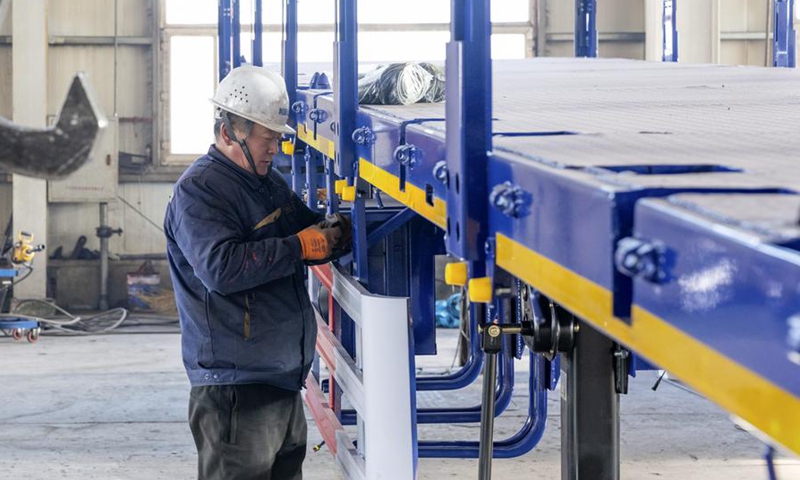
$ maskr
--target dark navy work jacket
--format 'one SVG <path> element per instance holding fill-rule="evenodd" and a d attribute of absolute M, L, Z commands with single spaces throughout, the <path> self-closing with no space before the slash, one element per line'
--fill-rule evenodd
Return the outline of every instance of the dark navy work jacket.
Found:
<path fill-rule="evenodd" d="M 299 197 L 291 191 L 279 173 L 273 170 L 266 179 L 262 179 L 232 163 L 212 145 L 208 153 L 194 162 L 177 181 L 165 218 L 168 256 L 182 331 L 183 361 L 192 385 L 264 383 L 291 390 L 300 390 L 313 360 L 316 335 L 316 322 L 304 284 L 304 273 L 300 241 L 294 234 L 324 218 L 305 206 Z"/>

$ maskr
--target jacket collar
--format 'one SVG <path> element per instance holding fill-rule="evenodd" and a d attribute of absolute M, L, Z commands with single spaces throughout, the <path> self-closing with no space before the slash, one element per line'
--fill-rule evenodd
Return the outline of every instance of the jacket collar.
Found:
<path fill-rule="evenodd" d="M 212 158 L 213 161 L 224 166 L 229 169 L 246 183 L 250 187 L 254 190 L 261 188 L 266 181 L 268 177 L 258 177 L 252 173 L 245 170 L 231 160 L 218 150 L 213 143 L 209 148 L 207 155 Z"/>

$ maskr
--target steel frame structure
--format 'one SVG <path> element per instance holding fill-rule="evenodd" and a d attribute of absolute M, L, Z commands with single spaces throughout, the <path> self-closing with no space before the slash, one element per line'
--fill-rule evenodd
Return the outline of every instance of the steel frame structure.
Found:
<path fill-rule="evenodd" d="M 800 454 L 800 340 L 799 328 L 800 294 L 795 288 L 800 278 L 800 229 L 776 228 L 762 209 L 748 216 L 719 206 L 730 203 L 749 207 L 769 200 L 786 211 L 800 207 L 798 193 L 788 184 L 758 171 L 749 176 L 743 165 L 706 164 L 689 158 L 677 161 L 651 150 L 652 159 L 631 162 L 630 143 L 620 135 L 605 134 L 592 148 L 619 149 L 619 164 L 595 163 L 584 159 L 579 149 L 587 123 L 539 122 L 545 129 L 510 130 L 493 110 L 489 0 L 452 1 L 451 41 L 447 45 L 447 107 L 409 112 L 357 105 L 357 35 L 356 0 L 337 0 L 335 86 L 297 84 L 297 13 L 295 0 L 286 0 L 283 69 L 290 91 L 297 138 L 284 152 L 292 157 L 294 189 L 305 192 L 310 206 L 351 212 L 354 228 L 353 254 L 341 261 L 366 290 L 379 294 L 412 298 L 414 330 L 408 340 L 411 353 L 433 353 L 432 310 L 424 301 L 416 306 L 409 277 L 429 289 L 432 272 L 415 270 L 410 251 L 438 236 L 411 215 L 411 211 L 445 233 L 445 251 L 468 262 L 472 329 L 491 322 L 502 308 L 496 292 L 514 290 L 520 303 L 520 284 L 562 306 L 584 326 L 584 347 L 564 350 L 561 370 L 570 371 L 573 380 L 562 407 L 563 479 L 577 479 L 601 449 L 607 478 L 619 478 L 617 388 L 607 389 L 609 383 L 636 371 L 612 358 L 597 362 L 606 345 L 622 345 L 672 373 L 788 450 Z M 530 418 L 518 435 L 494 444 L 494 457 L 516 456 L 534 448 L 543 428 L 545 390 L 556 386 L 559 363 L 531 353 Z M 356 420 L 353 413 L 341 409 L 341 389 L 334 378 L 327 380 L 328 401 L 312 376 L 308 401 L 324 435 Z M 575 56 L 597 57 L 596 1 L 576 0 Z M 353 362 L 361 362 L 356 330 L 334 294 L 327 298 L 328 327 Z M 794 51 L 791 0 L 776 0 L 775 66 L 793 66 Z M 460 388 L 474 380 L 483 361 L 473 337 L 472 363 L 447 379 L 417 379 L 411 382 L 412 409 L 414 390 Z M 478 442 L 434 442 L 417 440 L 415 427 L 413 461 L 422 456 L 478 457 Z M 417 411 L 417 422 L 478 421 L 480 407 L 461 411 Z M 676 1 L 665 0 L 673 10 L 663 34 L 672 34 L 673 49 L 663 60 L 677 61 Z M 520 337 L 505 342 L 503 364 L 522 351 Z M 593 402 L 594 416 L 579 405 L 598 392 L 598 381 L 604 385 L 603 402 Z M 369 253 L 380 247 L 404 252 L 399 260 L 385 254 L 378 263 Z M 596 64 L 601 70 L 637 70 L 637 63 Z M 744 349 L 731 330 L 762 346 L 757 352 Z M 800 83 L 800 79 L 760 75 L 751 81 Z M 712 303 L 698 305 L 696 289 L 711 288 Z M 574 62 L 575 76 L 597 67 Z M 320 203 L 315 189 L 324 184 L 330 195 Z M 502 367 L 497 396 L 500 405 L 505 394 Z M 324 268 L 316 267 L 313 276 L 328 284 Z M 382 194 L 405 209 L 383 205 Z M 707 144 L 695 138 L 700 159 Z M 415 258 L 433 258 L 436 247 Z M 532 65 L 547 75 L 547 62 Z M 670 141 L 652 143 L 668 152 Z M 737 276 L 732 276 L 727 261 L 735 263 Z M 524 320 L 518 307 L 515 322 Z M 414 380 L 413 360 L 408 375 Z"/>

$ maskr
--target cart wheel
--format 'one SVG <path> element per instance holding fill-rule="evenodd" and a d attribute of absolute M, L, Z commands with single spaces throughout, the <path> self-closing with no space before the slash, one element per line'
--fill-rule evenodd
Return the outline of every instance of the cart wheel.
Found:
<path fill-rule="evenodd" d="M 38 341 L 39 337 L 40 329 L 36 328 L 36 329 L 29 330 L 27 334 L 27 339 L 29 343 L 35 343 Z"/>
<path fill-rule="evenodd" d="M 12 331 L 12 338 L 17 341 L 22 339 L 25 335 L 23 329 L 19 328 L 14 328 Z"/>

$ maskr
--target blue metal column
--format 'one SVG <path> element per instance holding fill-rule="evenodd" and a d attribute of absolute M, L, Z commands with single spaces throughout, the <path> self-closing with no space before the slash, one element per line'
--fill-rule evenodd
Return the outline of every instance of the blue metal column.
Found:
<path fill-rule="evenodd" d="M 598 53 L 598 38 L 596 24 L 596 0 L 575 0 L 575 27 L 574 31 L 575 57 L 597 57 Z"/>
<path fill-rule="evenodd" d="M 219 0 L 218 7 L 218 44 L 219 48 L 218 57 L 218 64 L 219 80 L 222 80 L 228 74 L 231 69 L 231 26 L 232 22 L 231 15 L 231 0 Z"/>
<path fill-rule="evenodd" d="M 351 178 L 355 180 L 357 159 L 355 155 L 355 144 L 351 137 L 355 129 L 355 121 L 358 104 L 358 91 L 357 6 L 356 0 L 338 0 L 334 67 L 335 75 L 333 88 L 334 94 L 334 115 L 337 119 L 336 172 L 341 178 Z"/>
<path fill-rule="evenodd" d="M 488 152 L 492 149 L 491 130 L 492 107 L 491 100 L 491 28 L 489 0 L 451 0 L 451 40 L 447 45 L 446 74 L 447 81 L 446 95 L 447 197 L 447 231 L 446 243 L 448 252 L 470 261 L 482 261 L 485 257 L 485 246 L 488 230 L 488 188 L 487 184 Z"/>
<path fill-rule="evenodd" d="M 663 16 L 662 33 L 663 31 L 662 61 L 667 62 L 678 62 L 678 42 L 677 19 L 677 4 L 678 0 L 663 0 Z"/>
<path fill-rule="evenodd" d="M 232 9 L 232 40 L 233 50 L 232 54 L 233 66 L 235 68 L 241 65 L 241 25 L 240 4 L 240 0 L 233 0 Z"/>
<path fill-rule="evenodd" d="M 296 93 L 298 81 L 297 74 L 298 76 L 298 23 L 297 0 L 285 0 L 285 4 L 283 24 L 283 49 L 282 74 L 286 82 L 287 89 L 289 96 L 289 105 L 293 105 L 296 100 Z M 257 0 L 258 4 L 263 0 Z M 296 123 L 293 121 L 292 127 Z"/>
<path fill-rule="evenodd" d="M 796 67 L 796 32 L 794 26 L 794 0 L 774 0 L 774 7 L 775 15 L 774 20 L 773 67 L 787 67 L 792 68 Z"/>
<path fill-rule="evenodd" d="M 253 24 L 253 29 L 254 35 L 252 43 L 252 64 L 256 66 L 263 66 L 263 19 L 262 0 L 255 0 Z M 289 0 L 289 3 L 295 3 L 291 0 Z"/>

